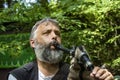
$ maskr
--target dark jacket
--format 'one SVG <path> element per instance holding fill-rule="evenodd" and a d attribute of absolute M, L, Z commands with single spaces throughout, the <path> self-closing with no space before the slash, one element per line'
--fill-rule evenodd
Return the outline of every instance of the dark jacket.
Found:
<path fill-rule="evenodd" d="M 37 62 L 33 61 L 35 62 L 31 62 L 27 64 L 22 67 L 15 69 L 9 72 L 9 74 L 11 74 L 18 80 L 38 80 L 38 71 Z M 58 72 L 56 74 L 52 79 L 53 80 L 67 80 L 67 78 L 69 71 L 69 64 L 65 63 L 60 63 L 60 67 L 59 65 L 60 68 Z"/>

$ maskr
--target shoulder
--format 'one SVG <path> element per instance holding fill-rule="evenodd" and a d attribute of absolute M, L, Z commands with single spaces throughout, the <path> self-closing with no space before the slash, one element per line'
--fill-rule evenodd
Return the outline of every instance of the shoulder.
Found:
<path fill-rule="evenodd" d="M 31 73 L 31 72 L 33 69 L 35 65 L 38 65 L 34 62 L 29 62 L 31 63 L 28 63 L 24 65 L 19 68 L 17 68 L 9 72 L 9 74 L 11 74 L 16 78 L 20 78 L 26 76 Z"/>
<path fill-rule="evenodd" d="M 32 62 L 28 63 L 22 66 L 11 71 L 10 73 L 14 73 L 18 71 L 18 72 L 22 72 L 23 71 L 24 72 L 25 71 L 29 72 L 33 67 L 35 64 L 35 62 Z"/>

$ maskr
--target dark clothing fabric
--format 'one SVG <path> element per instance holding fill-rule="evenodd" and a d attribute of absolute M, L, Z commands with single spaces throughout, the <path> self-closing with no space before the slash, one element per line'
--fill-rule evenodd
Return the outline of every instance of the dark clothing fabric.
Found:
<path fill-rule="evenodd" d="M 8 73 L 11 74 L 18 80 L 38 80 L 38 71 L 37 62 L 31 62 L 29 63 L 24 66 L 20 68 L 18 68 Z M 60 68 L 58 72 L 56 74 L 52 79 L 53 80 L 67 80 L 67 78 L 69 71 L 69 64 L 65 63 L 60 63 L 60 67 L 59 65 Z"/>

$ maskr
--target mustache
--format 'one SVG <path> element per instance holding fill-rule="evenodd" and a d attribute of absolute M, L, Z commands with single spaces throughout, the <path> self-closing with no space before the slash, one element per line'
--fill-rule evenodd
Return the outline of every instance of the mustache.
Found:
<path fill-rule="evenodd" d="M 53 47 L 54 45 L 56 51 L 57 49 L 56 45 L 61 45 L 58 41 L 54 40 L 44 45 L 39 43 L 36 41 L 35 44 L 37 48 L 37 45 L 40 49 L 45 48 L 50 49 L 52 45 Z"/>
<path fill-rule="evenodd" d="M 54 40 L 48 44 L 49 49 L 52 45 L 53 46 L 56 48 L 56 45 L 61 45 L 61 44 Z"/>

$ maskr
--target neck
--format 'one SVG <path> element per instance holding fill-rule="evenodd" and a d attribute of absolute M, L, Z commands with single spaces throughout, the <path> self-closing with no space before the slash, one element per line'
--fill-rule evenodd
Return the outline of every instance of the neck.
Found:
<path fill-rule="evenodd" d="M 38 67 L 38 68 L 45 76 L 49 76 L 53 75 L 57 73 L 59 69 L 59 67 L 58 63 L 56 64 L 51 64 L 40 61 L 37 61 Z"/>

